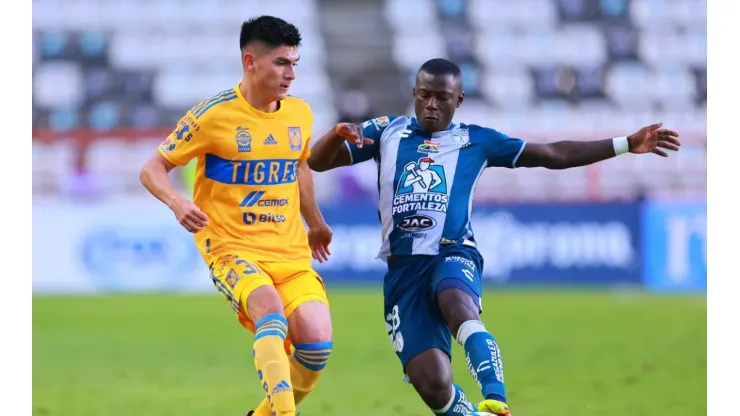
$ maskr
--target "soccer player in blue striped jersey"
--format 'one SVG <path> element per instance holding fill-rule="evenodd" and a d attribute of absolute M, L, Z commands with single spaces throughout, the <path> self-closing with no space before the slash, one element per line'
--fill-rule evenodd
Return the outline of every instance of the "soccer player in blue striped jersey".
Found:
<path fill-rule="evenodd" d="M 593 141 L 562 141 L 547 143 L 528 143 L 490 128 L 453 122 L 454 113 L 464 100 L 459 66 L 444 59 L 434 59 L 423 64 L 418 72 L 413 93 L 416 117 L 379 117 L 358 125 L 341 123 L 317 141 L 308 162 L 313 171 L 321 171 L 374 160 L 378 167 L 379 210 L 382 227 L 382 244 L 378 257 L 387 262 L 388 270 L 384 280 L 385 317 L 391 342 L 402 364 L 407 379 L 436 415 L 466 415 L 476 410 L 452 379 L 450 360 L 452 334 L 464 349 L 469 369 L 485 396 L 476 409 L 498 415 L 510 415 L 504 383 L 502 357 L 497 341 L 481 321 L 481 272 L 483 260 L 477 249 L 470 221 L 473 193 L 479 177 L 486 168 L 544 167 L 550 169 L 564 169 L 592 164 L 628 152 L 667 155 L 662 149 L 678 150 L 677 132 L 661 128 L 661 123 L 648 126 L 629 136 Z"/>

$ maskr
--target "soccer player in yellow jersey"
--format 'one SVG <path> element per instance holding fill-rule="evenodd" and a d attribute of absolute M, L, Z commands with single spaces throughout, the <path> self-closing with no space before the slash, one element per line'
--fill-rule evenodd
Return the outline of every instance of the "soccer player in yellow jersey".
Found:
<path fill-rule="evenodd" d="M 144 186 L 171 209 L 182 226 L 192 233 L 203 258 L 208 265 L 214 285 L 231 305 L 242 325 L 255 333 L 253 355 L 258 376 L 267 398 L 252 412 L 255 416 L 295 415 L 297 403 L 312 391 L 330 355 L 332 331 L 328 302 L 322 280 L 312 268 L 311 259 L 326 260 L 332 235 L 315 202 L 311 172 L 307 164 L 313 116 L 308 103 L 288 95 L 288 89 L 294 78 L 301 36 L 296 27 L 276 17 L 261 16 L 247 21 L 241 26 L 240 45 L 244 76 L 238 85 L 200 103 L 188 111 L 151 159 L 142 168 L 141 179 Z M 184 166 L 197 157 L 193 202 L 179 195 L 168 178 L 168 172 L 176 166 Z M 308 227 L 308 233 L 301 220 L 302 215 Z M 291 357 L 291 343 L 296 349 Z"/>

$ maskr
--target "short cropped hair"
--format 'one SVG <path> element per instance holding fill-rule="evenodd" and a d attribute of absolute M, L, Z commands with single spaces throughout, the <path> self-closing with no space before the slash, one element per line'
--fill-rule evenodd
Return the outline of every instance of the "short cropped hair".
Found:
<path fill-rule="evenodd" d="M 248 45 L 253 42 L 260 42 L 272 48 L 284 45 L 289 46 L 300 46 L 302 38 L 299 31 L 294 25 L 289 23 L 282 19 L 272 16 L 264 15 L 252 18 L 244 22 L 241 27 L 240 36 L 240 49 L 243 50 Z"/>
<path fill-rule="evenodd" d="M 420 67 L 418 73 L 422 73 L 423 72 L 432 75 L 452 75 L 457 78 L 461 77 L 461 71 L 458 65 L 446 59 L 442 58 L 436 58 L 427 61 Z"/>

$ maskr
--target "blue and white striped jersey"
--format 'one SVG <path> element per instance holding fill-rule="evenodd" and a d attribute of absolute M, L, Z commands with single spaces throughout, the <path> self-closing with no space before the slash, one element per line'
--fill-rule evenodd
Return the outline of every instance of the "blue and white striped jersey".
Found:
<path fill-rule="evenodd" d="M 519 139 L 511 138 L 495 130 L 474 125 L 452 124 L 447 130 L 430 134 L 422 130 L 415 118 L 385 116 L 366 121 L 362 126 L 365 137 L 373 139 L 375 143 L 361 147 L 347 143 L 351 156 L 351 163 L 356 164 L 373 159 L 378 166 L 379 212 L 382 225 L 382 244 L 377 258 L 385 260 L 392 255 L 433 255 L 438 253 L 440 245 L 461 243 L 476 246 L 470 222 L 474 189 L 483 170 L 488 167 L 500 167 L 513 168 L 526 143 Z"/>

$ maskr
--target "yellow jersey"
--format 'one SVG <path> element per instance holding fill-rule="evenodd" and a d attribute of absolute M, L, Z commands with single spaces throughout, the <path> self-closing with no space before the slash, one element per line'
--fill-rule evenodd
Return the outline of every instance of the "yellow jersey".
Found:
<path fill-rule="evenodd" d="M 246 101 L 238 85 L 194 106 L 178 123 L 177 127 L 158 148 L 161 155 L 176 166 L 184 166 L 197 157 L 193 194 L 193 202 L 209 217 L 209 225 L 194 235 L 196 243 L 204 258 L 242 251 L 253 261 L 312 263 L 305 228 L 301 218 L 297 175 L 298 163 L 310 157 L 309 143 L 312 129 L 313 115 L 309 105 L 300 99 L 289 96 L 280 102 L 278 111 L 267 113 L 257 110 Z"/>

